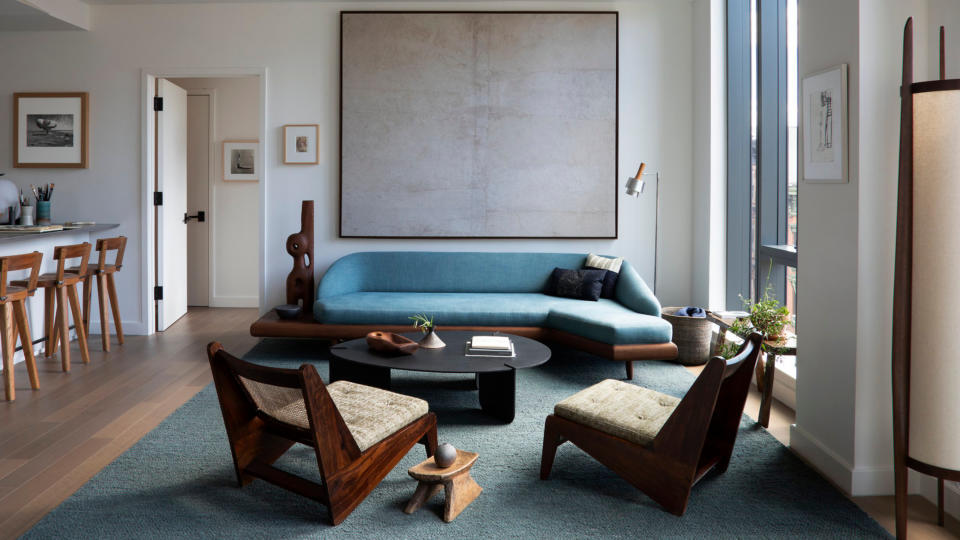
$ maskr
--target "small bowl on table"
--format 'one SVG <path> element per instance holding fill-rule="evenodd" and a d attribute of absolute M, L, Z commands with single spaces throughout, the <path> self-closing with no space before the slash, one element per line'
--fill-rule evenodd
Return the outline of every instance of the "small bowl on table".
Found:
<path fill-rule="evenodd" d="M 295 319 L 299 317 L 301 313 L 301 307 L 298 305 L 288 305 L 280 305 L 273 308 L 277 311 L 278 317 L 282 320 L 291 320 Z"/>

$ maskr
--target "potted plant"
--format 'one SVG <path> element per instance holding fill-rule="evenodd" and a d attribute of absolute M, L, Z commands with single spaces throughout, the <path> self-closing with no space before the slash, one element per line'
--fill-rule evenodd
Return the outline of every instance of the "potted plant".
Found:
<path fill-rule="evenodd" d="M 437 335 L 433 316 L 428 316 L 424 313 L 420 313 L 407 318 L 412 320 L 415 328 L 425 335 L 419 343 L 420 348 L 435 349 L 446 347 L 446 345 Z"/>
<path fill-rule="evenodd" d="M 750 315 L 737 319 L 728 330 L 742 338 L 747 338 L 754 330 L 762 335 L 766 341 L 775 341 L 784 337 L 784 331 L 790 320 L 790 311 L 773 296 L 772 286 L 768 284 L 761 298 L 755 302 L 749 299 L 741 297 L 745 311 Z M 738 348 L 738 344 L 724 340 L 718 351 L 724 358 L 730 358 L 736 354 Z M 764 344 L 763 347 L 764 351 L 777 353 L 777 348 Z"/>

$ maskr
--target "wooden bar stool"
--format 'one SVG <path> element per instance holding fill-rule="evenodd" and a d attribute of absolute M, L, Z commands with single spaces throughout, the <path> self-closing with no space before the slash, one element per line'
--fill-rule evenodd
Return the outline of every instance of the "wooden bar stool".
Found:
<path fill-rule="evenodd" d="M 124 338 L 115 283 L 114 274 L 121 269 L 127 239 L 124 235 L 119 237 L 98 239 L 96 243 L 96 249 L 99 253 L 98 262 L 95 267 L 88 266 L 84 280 L 83 319 L 85 331 L 89 334 L 90 313 L 93 284 L 95 278 L 97 287 L 101 326 L 102 350 L 109 352 L 110 348 L 109 331 L 109 320 L 107 316 L 107 295 L 110 303 L 119 344 L 124 344 Z M 110 251 L 116 251 L 113 264 L 107 264 L 107 256 Z M 68 272 L 80 272 L 78 267 L 68 268 Z"/>
<path fill-rule="evenodd" d="M 37 285 L 39 269 L 42 261 L 42 254 L 36 251 L 28 254 L 0 257 L 0 342 L 2 342 L 2 358 L 6 399 L 10 401 L 15 399 L 14 372 L 13 360 L 18 333 L 21 341 L 31 387 L 34 391 L 39 388 L 37 369 L 33 351 L 33 345 L 24 303 L 26 298 L 33 295 Z M 30 269 L 30 275 L 25 286 L 7 285 L 8 272 Z"/>
<path fill-rule="evenodd" d="M 72 311 L 82 360 L 86 365 L 90 362 L 85 330 L 76 286 L 83 280 L 87 272 L 87 265 L 91 247 L 89 242 L 81 244 L 54 247 L 54 258 L 57 262 L 57 271 L 53 273 L 44 273 L 39 276 L 36 286 L 43 287 L 45 295 L 45 326 L 46 338 L 45 356 L 50 357 L 59 343 L 61 350 L 62 371 L 68 372 L 70 368 L 69 319 L 68 311 Z M 75 272 L 68 272 L 66 264 L 71 259 L 80 259 L 80 263 Z M 14 285 L 25 286 L 25 281 L 14 281 Z M 54 305 L 57 311 L 54 317 Z"/>

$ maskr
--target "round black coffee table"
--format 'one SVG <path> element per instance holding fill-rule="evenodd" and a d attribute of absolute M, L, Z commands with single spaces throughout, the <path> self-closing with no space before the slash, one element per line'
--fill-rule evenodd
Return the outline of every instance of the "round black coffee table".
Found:
<path fill-rule="evenodd" d="M 540 365 L 550 360 L 551 352 L 548 347 L 532 339 L 509 334 L 495 334 L 490 332 L 446 331 L 441 330 L 437 334 L 448 345 L 442 349 L 419 349 L 413 355 L 397 356 L 386 355 L 369 349 L 364 337 L 331 346 L 330 381 L 345 380 L 386 389 L 390 389 L 391 369 L 414 371 L 452 373 L 476 373 L 480 404 L 483 411 L 509 423 L 515 418 L 516 370 Z M 516 357 L 478 357 L 465 355 L 465 344 L 471 337 L 480 335 L 501 335 L 509 337 L 513 341 Z M 418 340 L 422 335 L 417 332 L 402 334 L 411 339 Z"/>

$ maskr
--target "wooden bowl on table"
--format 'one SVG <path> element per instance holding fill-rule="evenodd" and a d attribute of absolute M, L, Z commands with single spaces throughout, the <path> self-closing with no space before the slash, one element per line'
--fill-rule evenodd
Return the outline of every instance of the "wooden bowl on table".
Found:
<path fill-rule="evenodd" d="M 418 343 L 403 336 L 395 333 L 375 331 L 367 334 L 366 339 L 369 348 L 376 351 L 389 354 L 402 355 L 412 355 L 419 347 Z"/>

